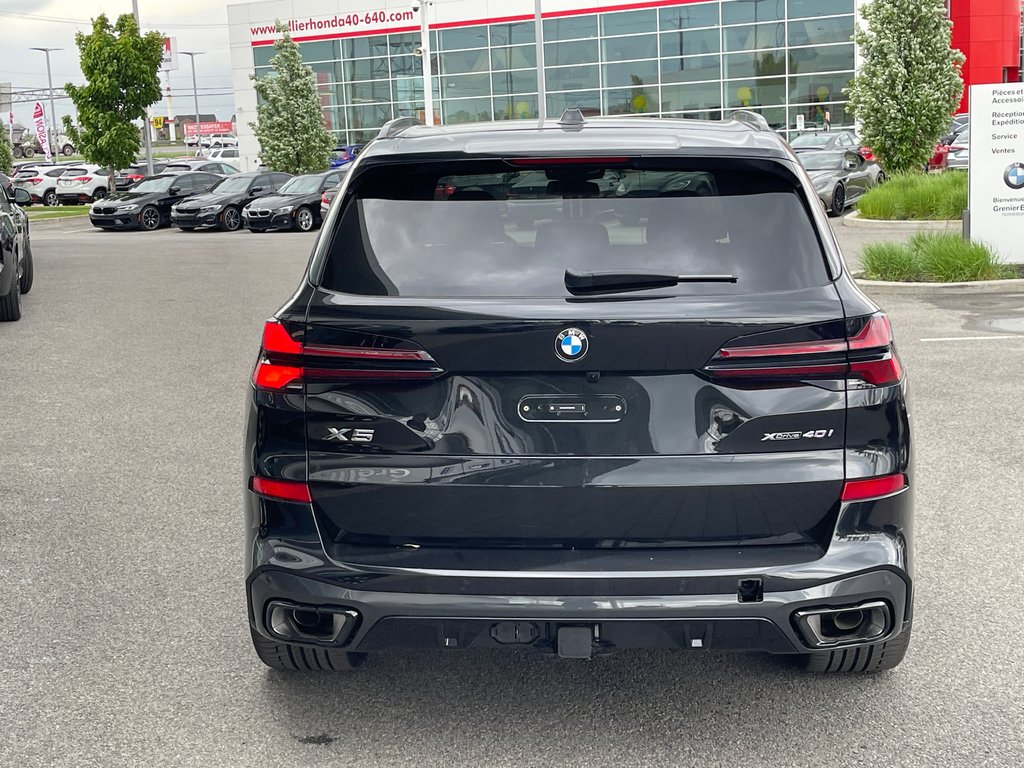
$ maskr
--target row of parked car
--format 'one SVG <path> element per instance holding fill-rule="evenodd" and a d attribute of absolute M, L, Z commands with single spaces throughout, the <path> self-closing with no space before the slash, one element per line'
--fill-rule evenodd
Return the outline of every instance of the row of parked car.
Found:
<path fill-rule="evenodd" d="M 253 232 L 276 230 L 310 231 L 319 227 L 330 204 L 330 194 L 338 188 L 349 168 L 344 167 L 298 176 L 268 171 L 220 174 L 203 168 L 200 161 L 192 161 L 196 167 L 181 171 L 171 165 L 124 191 L 111 194 L 91 206 L 89 214 L 91 223 L 98 228 L 155 230 L 171 224 L 186 232 L 207 229 L 234 231 L 245 228 Z"/>

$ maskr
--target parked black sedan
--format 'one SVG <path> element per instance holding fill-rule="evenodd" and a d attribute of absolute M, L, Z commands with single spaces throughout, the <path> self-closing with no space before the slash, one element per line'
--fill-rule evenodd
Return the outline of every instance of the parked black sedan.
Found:
<path fill-rule="evenodd" d="M 116 193 L 93 204 L 89 213 L 90 220 L 94 227 L 108 229 L 135 228 L 151 231 L 170 223 L 171 206 L 183 198 L 207 191 L 224 177 L 200 171 L 176 174 L 160 174 L 147 178 L 128 191 Z"/>
<path fill-rule="evenodd" d="M 210 191 L 183 200 L 171 207 L 171 221 L 183 231 L 192 231 L 200 227 L 215 226 L 225 231 L 236 231 L 242 227 L 241 208 L 252 202 L 272 195 L 291 178 L 290 174 L 273 172 L 248 172 L 228 176 L 216 184 Z"/>
<path fill-rule="evenodd" d="M 275 195 L 262 198 L 242 208 L 242 223 L 253 232 L 263 232 L 269 230 L 290 230 L 309 231 L 320 226 L 322 222 L 321 201 L 323 193 L 339 184 L 350 166 L 345 166 L 325 172 L 296 176 L 283 185 Z"/>

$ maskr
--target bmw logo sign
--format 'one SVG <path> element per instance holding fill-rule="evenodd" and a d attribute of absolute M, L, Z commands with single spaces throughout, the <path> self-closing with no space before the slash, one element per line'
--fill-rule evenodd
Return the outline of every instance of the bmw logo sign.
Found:
<path fill-rule="evenodd" d="M 568 328 L 557 335 L 555 342 L 555 351 L 558 357 L 567 362 L 575 362 L 581 360 L 587 353 L 589 346 L 588 338 L 585 332 L 577 328 Z"/>
<path fill-rule="evenodd" d="M 1024 163 L 1017 162 L 1008 166 L 1004 173 L 1004 181 L 1009 188 L 1017 190 L 1024 188 Z"/>

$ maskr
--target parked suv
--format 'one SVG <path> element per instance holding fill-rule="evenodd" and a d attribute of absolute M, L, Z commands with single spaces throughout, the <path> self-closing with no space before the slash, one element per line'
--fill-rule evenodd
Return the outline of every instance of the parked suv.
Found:
<path fill-rule="evenodd" d="M 57 180 L 67 171 L 70 166 L 45 163 L 21 167 L 16 174 L 13 180 L 14 185 L 23 189 L 28 192 L 32 203 L 41 203 L 46 206 L 54 206 L 59 204 L 57 193 Z"/>
<path fill-rule="evenodd" d="M 754 114 L 721 123 L 637 118 L 585 119 L 577 110 L 537 127 L 513 123 L 432 127 L 387 124 L 353 164 L 296 291 L 266 324 L 249 394 L 244 471 L 248 610 L 256 654 L 275 669 L 350 670 L 369 653 L 408 648 L 530 648 L 575 659 L 632 647 L 765 652 L 796 655 L 809 669 L 824 672 L 883 670 L 897 666 L 908 647 L 912 619 L 911 450 L 905 379 L 885 313 L 861 292 L 846 270 L 815 189 L 787 144 Z M 507 193 L 523 171 L 544 173 L 555 214 L 523 230 Z M 645 176 L 659 197 L 616 196 L 617 182 Z M 683 188 L 658 179 L 683 172 L 702 176 Z"/>
<path fill-rule="evenodd" d="M 93 202 L 106 196 L 109 180 L 107 170 L 97 165 L 69 166 L 63 175 L 57 179 L 57 195 L 59 203 L 65 205 L 75 205 Z"/>

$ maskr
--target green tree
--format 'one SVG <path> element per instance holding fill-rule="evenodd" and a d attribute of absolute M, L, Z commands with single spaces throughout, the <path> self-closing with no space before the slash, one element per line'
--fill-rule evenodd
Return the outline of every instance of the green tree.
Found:
<path fill-rule="evenodd" d="M 11 175 L 13 164 L 13 151 L 6 131 L 0 130 L 0 173 Z"/>
<path fill-rule="evenodd" d="M 257 107 L 257 121 L 250 124 L 260 145 L 262 162 L 274 170 L 297 174 L 319 171 L 328 167 L 331 154 L 336 145 L 336 140 L 327 128 L 313 71 L 303 63 L 297 44 L 292 39 L 287 28 L 278 21 L 277 26 L 281 36 L 274 44 L 276 52 L 270 63 L 273 69 L 273 74 L 253 79 L 255 89 L 260 101 Z"/>
<path fill-rule="evenodd" d="M 947 16 L 945 0 L 877 0 L 863 6 L 861 14 L 866 25 L 859 25 L 854 37 L 863 57 L 862 67 L 847 89 L 852 111 L 861 124 L 861 139 L 880 157 L 890 174 L 923 168 L 932 154 L 937 140 L 948 128 L 951 116 L 964 92 L 961 71 L 965 58 L 961 52 L 951 48 L 951 22 Z"/>
<path fill-rule="evenodd" d="M 105 14 L 100 14 L 93 22 L 91 34 L 77 33 L 75 39 L 80 52 L 80 67 L 87 81 L 86 85 L 65 84 L 65 90 L 73 101 L 78 115 L 78 126 L 73 125 L 69 117 L 63 119 L 64 128 L 73 143 L 87 160 L 109 169 L 111 190 L 114 171 L 135 162 L 140 146 L 140 132 L 134 121 L 146 118 L 147 108 L 161 99 L 161 90 L 158 72 L 163 53 L 163 34 L 151 31 L 141 36 L 133 15 L 123 13 L 112 26 Z"/>

